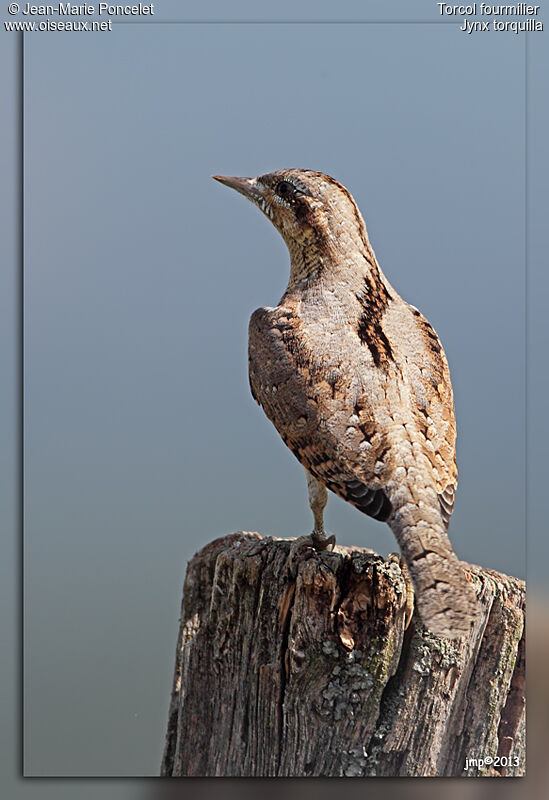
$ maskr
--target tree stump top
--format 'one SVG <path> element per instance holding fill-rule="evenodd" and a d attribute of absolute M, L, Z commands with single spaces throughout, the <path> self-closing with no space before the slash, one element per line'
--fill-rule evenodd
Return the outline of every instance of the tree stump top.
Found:
<path fill-rule="evenodd" d="M 213 541 L 196 554 L 189 563 L 185 580 L 170 713 L 162 775 L 240 776 L 521 775 L 524 771 L 524 582 L 474 565 L 465 565 L 476 590 L 481 610 L 469 637 L 456 640 L 441 639 L 425 629 L 416 613 L 408 630 L 404 630 L 406 586 L 398 564 L 363 548 L 339 547 L 300 563 L 294 572 L 287 567 L 291 540 L 263 538 L 258 534 L 238 532 Z"/>

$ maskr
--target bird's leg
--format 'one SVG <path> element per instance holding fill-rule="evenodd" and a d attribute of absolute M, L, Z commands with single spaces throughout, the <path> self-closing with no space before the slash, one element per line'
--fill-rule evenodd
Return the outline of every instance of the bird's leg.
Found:
<path fill-rule="evenodd" d="M 409 571 L 405 561 L 401 554 L 395 553 L 390 553 L 387 558 L 388 561 L 399 564 L 401 573 L 405 583 L 404 614 L 404 631 L 408 628 L 412 618 L 414 609 L 414 590 Z"/>
<path fill-rule="evenodd" d="M 335 545 L 335 536 L 326 537 L 324 526 L 324 510 L 326 506 L 328 498 L 328 493 L 325 485 L 317 479 L 305 468 L 310 508 L 313 514 L 314 522 L 314 527 L 311 536 L 311 541 L 315 550 L 324 550 L 331 544 L 333 549 Z"/>
<path fill-rule="evenodd" d="M 292 545 L 290 552 L 290 561 L 292 561 L 297 557 L 303 559 L 311 556 L 314 551 L 322 551 L 330 546 L 334 547 L 336 540 L 334 535 L 326 537 L 323 517 L 328 498 L 328 493 L 326 487 L 318 480 L 305 468 L 309 499 L 309 503 L 314 519 L 314 527 L 312 533 L 308 536 L 299 537 Z"/>

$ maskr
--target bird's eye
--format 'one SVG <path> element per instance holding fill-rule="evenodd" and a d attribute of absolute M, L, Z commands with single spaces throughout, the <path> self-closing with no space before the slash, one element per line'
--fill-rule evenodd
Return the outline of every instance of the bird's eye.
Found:
<path fill-rule="evenodd" d="M 283 181 L 278 182 L 275 188 L 276 193 L 283 199 L 287 199 L 295 194 L 296 190 L 292 183 L 283 180 Z"/>

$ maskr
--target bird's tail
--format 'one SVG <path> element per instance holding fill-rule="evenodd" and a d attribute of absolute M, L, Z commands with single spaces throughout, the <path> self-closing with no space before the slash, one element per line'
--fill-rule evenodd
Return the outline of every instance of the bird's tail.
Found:
<path fill-rule="evenodd" d="M 389 523 L 396 537 L 409 570 L 414 588 L 419 613 L 426 627 L 435 634 L 455 639 L 466 634 L 478 612 L 476 596 L 472 583 L 468 580 L 463 565 L 454 553 L 442 520 L 434 510 L 408 503 L 393 514 Z"/>

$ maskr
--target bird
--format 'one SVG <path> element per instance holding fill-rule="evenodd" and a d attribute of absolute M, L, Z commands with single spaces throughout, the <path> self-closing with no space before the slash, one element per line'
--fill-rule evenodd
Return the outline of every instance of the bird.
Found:
<path fill-rule="evenodd" d="M 211 176 L 246 197 L 266 215 L 285 241 L 291 261 L 288 284 L 277 306 L 257 308 L 250 318 L 248 349 L 250 390 L 288 447 L 304 467 L 314 528 L 303 544 L 320 552 L 336 541 L 326 535 L 323 518 L 329 490 L 374 519 L 388 523 L 395 536 L 411 579 L 419 614 L 425 627 L 436 636 L 455 639 L 468 634 L 477 614 L 476 592 L 446 535 L 457 488 L 456 435 L 453 395 L 448 363 L 439 338 L 421 311 L 401 298 L 381 270 L 369 240 L 364 219 L 351 193 L 339 181 L 321 172 L 294 168 L 274 171 L 255 177 Z"/>

